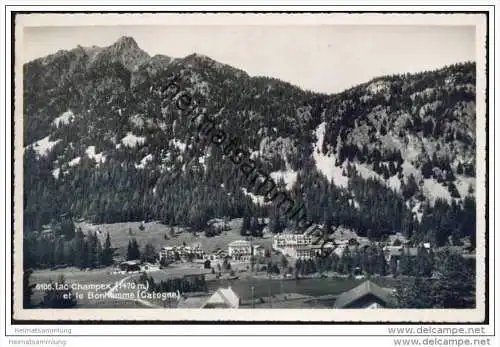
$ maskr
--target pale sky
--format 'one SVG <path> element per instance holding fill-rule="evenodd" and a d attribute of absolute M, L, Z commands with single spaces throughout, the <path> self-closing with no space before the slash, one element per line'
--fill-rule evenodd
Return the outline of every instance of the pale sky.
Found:
<path fill-rule="evenodd" d="M 109 46 L 122 36 L 132 36 L 141 48 L 150 55 L 161 54 L 173 57 L 183 57 L 195 52 L 243 70 L 252 76 L 265 76 L 278 78 L 308 90 L 327 93 L 336 93 L 379 76 L 383 75 L 436 69 L 453 63 L 476 60 L 475 26 L 368 26 L 328 25 L 306 26 L 113 26 L 59 27 L 24 27 L 23 61 L 27 61 L 56 52 L 61 49 L 73 49 L 79 44 L 83 46 Z"/>

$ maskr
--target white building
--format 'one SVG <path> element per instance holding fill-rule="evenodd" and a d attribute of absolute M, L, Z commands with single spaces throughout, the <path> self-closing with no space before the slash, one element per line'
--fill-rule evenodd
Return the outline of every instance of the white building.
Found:
<path fill-rule="evenodd" d="M 265 248 L 263 246 L 259 245 L 254 245 L 253 248 L 253 253 L 255 256 L 259 256 L 264 257 L 265 255 Z"/>
<path fill-rule="evenodd" d="M 295 247 L 299 245 L 308 245 L 312 244 L 312 239 L 311 235 L 303 234 L 278 234 L 273 237 L 273 248 L 278 248 Z"/>
<path fill-rule="evenodd" d="M 217 262 L 222 263 L 222 262 L 228 255 L 227 256 L 227 251 L 223 250 L 219 250 L 211 253 L 206 254 L 208 253 L 203 254 L 203 260 L 208 260 Z"/>
<path fill-rule="evenodd" d="M 180 258 L 186 258 L 191 255 L 195 258 L 202 259 L 204 254 L 203 249 L 199 246 L 192 247 L 188 246 L 165 246 L 160 249 L 160 261 L 163 259 L 176 260 L 177 256 Z"/>
<path fill-rule="evenodd" d="M 242 240 L 232 241 L 228 246 L 228 254 L 232 259 L 242 261 L 250 261 L 252 254 L 255 256 L 265 256 L 265 248 L 260 245 L 253 245 L 250 241 Z"/>
<path fill-rule="evenodd" d="M 236 260 L 245 261 L 249 261 L 252 254 L 252 246 L 250 242 L 245 240 L 239 240 L 229 243 L 228 248 L 228 254 L 232 259 Z"/>
<path fill-rule="evenodd" d="M 308 234 L 278 234 L 273 237 L 273 249 L 279 251 L 284 254 L 296 258 L 302 258 L 311 257 L 310 253 L 311 251 L 310 247 L 312 244 L 312 236 Z"/>
<path fill-rule="evenodd" d="M 164 259 L 175 259 L 175 247 L 169 246 L 165 246 L 160 249 L 160 253 L 159 256 L 161 262 Z"/>
<path fill-rule="evenodd" d="M 311 245 L 306 245 L 308 246 L 297 246 L 295 249 L 295 253 L 294 257 L 296 258 L 305 260 L 306 259 L 310 259 L 312 256 L 312 249 Z"/>
<path fill-rule="evenodd" d="M 177 248 L 179 253 L 181 257 L 187 257 L 188 255 L 192 255 L 196 258 L 203 258 L 204 252 L 200 245 L 197 245 L 192 247 L 188 246 L 184 246 L 180 247 Z"/>

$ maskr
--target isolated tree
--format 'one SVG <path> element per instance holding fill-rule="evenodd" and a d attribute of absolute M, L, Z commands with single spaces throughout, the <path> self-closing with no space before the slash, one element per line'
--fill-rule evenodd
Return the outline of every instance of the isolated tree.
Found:
<path fill-rule="evenodd" d="M 227 271 L 231 270 L 231 265 L 228 258 L 226 258 L 225 260 L 224 258 L 223 267 L 226 272 Z"/>
<path fill-rule="evenodd" d="M 430 179 L 433 173 L 433 164 L 428 160 L 426 160 L 422 166 L 421 168 L 421 172 L 424 178 L 428 179 L 429 177 Z"/>
<path fill-rule="evenodd" d="M 460 194 L 457 189 L 454 183 L 452 182 L 450 182 L 448 186 L 448 191 L 449 191 L 452 198 L 460 198 Z"/>
<path fill-rule="evenodd" d="M 389 174 L 390 176 L 394 176 L 397 172 L 396 167 L 393 161 L 390 161 L 389 164 Z"/>
<path fill-rule="evenodd" d="M 357 244 L 351 255 L 352 261 L 352 269 L 354 269 L 362 267 L 363 263 L 363 258 L 358 245 Z M 364 262 L 366 263 L 368 262 L 366 258 Z"/>
<path fill-rule="evenodd" d="M 380 247 L 378 247 L 374 255 L 375 263 L 375 270 L 374 272 L 382 276 L 383 276 L 387 275 L 388 267 L 385 257 L 383 249 Z"/>
<path fill-rule="evenodd" d="M 135 238 L 134 238 L 130 241 L 129 242 L 127 250 L 127 260 L 136 260 L 140 259 L 141 255 L 140 253 L 139 246 Z"/>
<path fill-rule="evenodd" d="M 251 219 L 250 217 L 250 224 L 249 231 L 251 236 L 255 237 L 259 236 L 259 223 L 257 218 L 256 217 L 252 217 Z"/>
<path fill-rule="evenodd" d="M 468 189 L 468 193 L 469 195 L 473 195 L 474 193 L 474 186 L 471 184 L 470 184 Z"/>
<path fill-rule="evenodd" d="M 402 193 L 405 199 L 408 199 L 413 196 L 418 192 L 419 188 L 419 187 L 413 174 L 410 174 L 407 179 L 406 183 L 402 185 Z"/>
<path fill-rule="evenodd" d="M 440 163 L 437 157 L 437 153 L 435 151 L 432 156 L 432 166 L 435 167 L 440 167 Z"/>
<path fill-rule="evenodd" d="M 434 124 L 432 120 L 430 118 L 423 122 L 423 133 L 424 137 L 427 137 L 433 133 Z"/>
<path fill-rule="evenodd" d="M 390 176 L 390 172 L 387 166 L 385 165 L 383 165 L 382 168 L 383 173 L 383 177 L 386 181 L 387 180 L 389 179 L 391 175 Z"/>
<path fill-rule="evenodd" d="M 430 277 L 432 274 L 434 262 L 433 257 L 433 253 L 427 250 L 422 246 L 418 248 L 417 254 L 414 265 L 414 271 L 417 276 L 426 277 Z"/>
<path fill-rule="evenodd" d="M 244 216 L 243 219 L 242 225 L 240 231 L 240 235 L 242 236 L 246 236 L 250 228 L 250 219 L 248 216 Z"/>
<path fill-rule="evenodd" d="M 338 271 L 341 273 L 346 274 L 350 274 L 352 271 L 353 266 L 353 262 L 349 248 L 350 247 L 346 247 L 343 252 L 338 264 Z"/>
<path fill-rule="evenodd" d="M 64 218 L 61 222 L 60 229 L 61 235 L 63 235 L 67 240 L 71 240 L 74 237 L 75 233 L 75 226 L 73 220 L 70 218 Z"/>
<path fill-rule="evenodd" d="M 169 259 L 165 257 L 164 257 L 160 259 L 160 266 L 163 267 L 167 267 L 169 263 Z"/>
<path fill-rule="evenodd" d="M 142 259 L 144 262 L 153 263 L 156 261 L 157 255 L 155 248 L 151 243 L 147 243 L 144 247 L 144 249 L 142 253 Z"/>
<path fill-rule="evenodd" d="M 81 268 L 89 267 L 90 266 L 89 259 L 89 244 L 88 240 L 84 240 L 83 243 L 81 255 Z"/>
<path fill-rule="evenodd" d="M 398 274 L 398 262 L 396 258 L 395 257 L 391 257 L 390 260 L 390 271 L 393 277 L 396 277 Z"/>
<path fill-rule="evenodd" d="M 87 236 L 87 252 L 88 256 L 87 261 L 87 266 L 91 268 L 94 268 L 98 266 L 100 262 L 101 258 L 100 249 L 102 248 L 99 240 L 96 233 L 90 232 L 89 232 Z"/>
<path fill-rule="evenodd" d="M 298 276 L 303 274 L 303 262 L 300 258 L 296 260 L 295 265 L 295 277 L 298 278 Z"/>
<path fill-rule="evenodd" d="M 274 208 L 272 212 L 270 217 L 269 228 L 270 232 L 275 233 L 280 233 L 284 230 L 284 226 L 281 221 L 280 218 L 279 212 L 277 208 Z"/>
<path fill-rule="evenodd" d="M 54 255 L 53 261 L 54 265 L 61 265 L 65 263 L 65 245 L 64 238 L 62 237 L 58 237 L 54 242 L 54 250 L 53 257 Z"/>
<path fill-rule="evenodd" d="M 112 248 L 111 247 L 111 242 L 109 233 L 107 233 L 106 239 L 104 245 L 104 247 L 102 251 L 102 264 L 106 266 L 112 265 L 113 263 L 113 258 L 114 252 Z"/>
<path fill-rule="evenodd" d="M 410 254 L 410 250 L 408 248 L 404 248 L 402 252 L 402 255 L 400 261 L 400 271 L 402 275 L 410 276 L 413 275 L 414 271 L 414 263 L 413 258 Z"/>
<path fill-rule="evenodd" d="M 96 267 L 103 265 L 102 263 L 103 251 L 102 245 L 99 239 L 97 243 L 96 254 Z"/>
<path fill-rule="evenodd" d="M 280 260 L 280 264 L 283 271 L 287 268 L 289 262 L 288 261 L 288 260 L 285 255 L 282 255 Z"/>
<path fill-rule="evenodd" d="M 383 137 L 384 136 L 387 134 L 387 130 L 385 126 L 382 124 L 380 127 L 380 133 Z"/>

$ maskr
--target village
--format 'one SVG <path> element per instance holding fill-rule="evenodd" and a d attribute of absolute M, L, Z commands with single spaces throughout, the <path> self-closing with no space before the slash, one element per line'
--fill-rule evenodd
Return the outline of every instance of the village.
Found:
<path fill-rule="evenodd" d="M 161 246 L 154 262 L 145 262 L 139 259 L 119 262 L 112 274 L 135 275 L 135 282 L 142 273 L 142 279 L 157 284 L 157 290 L 168 288 L 180 289 L 172 283 L 176 281 L 189 281 L 194 277 L 197 283 L 203 283 L 205 289 L 190 289 L 182 293 L 174 303 L 169 299 L 168 308 L 271 308 L 294 308 L 299 307 L 332 308 L 365 308 L 392 307 L 395 290 L 396 274 L 404 275 L 409 261 L 416 262 L 417 257 L 427 257 L 432 253 L 450 252 L 471 260 L 475 257 L 470 246 L 465 243 L 461 246 L 450 246 L 440 249 L 434 247 L 429 243 L 413 244 L 400 233 L 393 234 L 383 241 L 373 241 L 346 229 L 338 229 L 325 240 L 319 239 L 310 229 L 300 233 L 294 230 L 285 230 L 278 234 L 273 234 L 264 229 L 264 235 L 261 239 L 248 236 L 228 242 L 225 248 L 220 247 L 210 250 L 199 243 L 169 245 Z M 366 264 L 366 255 L 375 252 L 368 262 L 382 262 L 382 270 L 377 270 L 375 264 Z M 166 303 L 157 302 L 154 307 L 167 307 Z M 436 274 L 430 268 L 427 275 L 432 278 Z M 357 263 L 356 254 L 362 260 Z M 349 264 L 344 263 L 349 257 Z"/>

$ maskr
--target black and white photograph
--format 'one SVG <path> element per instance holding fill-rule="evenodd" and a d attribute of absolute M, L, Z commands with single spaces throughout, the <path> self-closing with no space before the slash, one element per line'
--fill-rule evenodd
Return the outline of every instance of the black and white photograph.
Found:
<path fill-rule="evenodd" d="M 155 14 L 77 14 L 16 15 L 15 161 L 14 316 L 23 319 L 106 319 L 111 311 L 114 319 L 215 320 L 273 320 L 279 314 L 288 320 L 363 321 L 481 321 L 485 318 L 487 233 L 486 206 L 487 175 L 486 158 L 487 107 L 486 102 L 486 16 L 482 14 L 441 15 L 365 16 L 359 14 L 317 15 L 216 14 L 169 14 L 169 20 L 155 20 Z"/>

